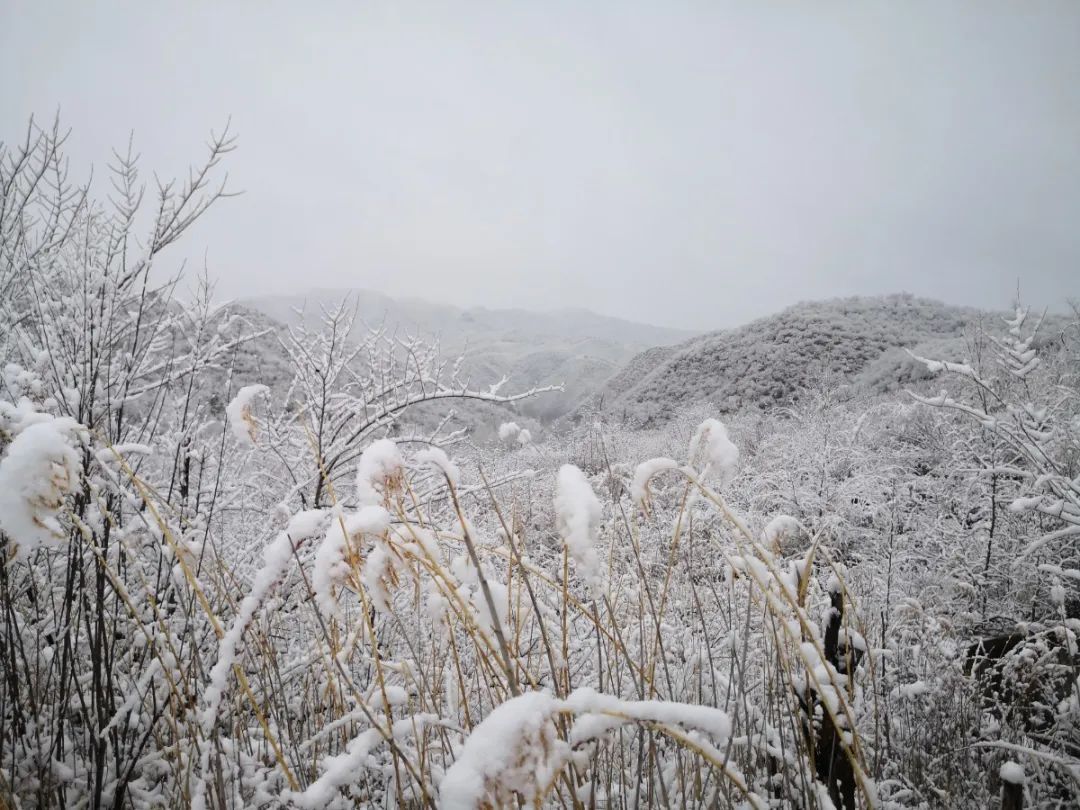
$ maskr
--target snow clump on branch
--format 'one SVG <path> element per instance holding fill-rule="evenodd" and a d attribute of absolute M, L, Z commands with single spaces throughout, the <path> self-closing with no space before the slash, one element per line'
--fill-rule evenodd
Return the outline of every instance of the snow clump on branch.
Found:
<path fill-rule="evenodd" d="M 440 786 L 440 806 L 446 810 L 469 810 L 483 806 L 500 806 L 513 800 L 514 794 L 518 794 L 528 803 L 540 799 L 546 786 L 558 773 L 566 753 L 566 744 L 559 741 L 551 716 L 559 706 L 557 702 L 548 692 L 529 692 L 500 704 L 472 731 L 453 765 L 447 770 Z"/>
<path fill-rule="evenodd" d="M 318 607 L 328 616 L 340 618 L 342 614 L 333 588 L 347 577 L 350 568 L 345 557 L 349 546 L 365 535 L 382 535 L 390 525 L 390 514 L 382 506 L 365 506 L 356 513 L 348 514 L 335 513 L 324 538 L 315 554 L 312 585 Z"/>
<path fill-rule="evenodd" d="M 374 441 L 362 454 L 358 465 L 356 482 L 358 501 L 363 506 L 377 506 L 382 504 L 389 494 L 399 485 L 404 469 L 404 461 L 395 442 L 385 438 Z"/>
<path fill-rule="evenodd" d="M 457 465 L 452 462 L 441 448 L 432 446 L 418 452 L 415 457 L 416 463 L 428 466 L 445 476 L 451 485 L 456 486 L 460 479 L 460 471 Z"/>
<path fill-rule="evenodd" d="M 40 546 L 56 544 L 64 535 L 58 520 L 66 496 L 78 485 L 80 463 L 73 441 L 81 426 L 69 417 L 53 418 L 43 414 L 44 420 L 34 422 L 19 432 L 0 461 L 0 528 L 16 543 L 18 556 L 24 558 Z"/>
<path fill-rule="evenodd" d="M 242 387 L 226 408 L 228 422 L 236 439 L 242 446 L 254 448 L 257 428 L 257 424 L 252 413 L 252 404 L 255 397 L 270 390 L 264 385 L 257 384 Z"/>

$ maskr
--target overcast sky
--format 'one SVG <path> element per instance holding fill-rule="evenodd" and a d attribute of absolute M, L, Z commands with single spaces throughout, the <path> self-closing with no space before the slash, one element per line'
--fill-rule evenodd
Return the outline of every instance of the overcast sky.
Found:
<path fill-rule="evenodd" d="M 803 299 L 904 290 L 954 303 L 1006 306 L 1019 280 L 1025 299 L 1040 306 L 1080 296 L 1080 2 L 688 3 L 571 2 L 125 3 L 0 0 L 0 140 L 18 138 L 31 112 L 48 119 L 58 108 L 70 128 L 73 167 L 96 164 L 96 188 L 104 195 L 108 153 L 134 133 L 146 176 L 176 174 L 201 153 L 205 135 L 230 117 L 241 146 L 227 165 L 241 197 L 223 202 L 171 255 L 206 262 L 222 296 L 301 290 L 310 286 L 362 287 L 465 305 L 548 307 L 575 306 L 656 323 L 708 329 L 737 324 Z"/>

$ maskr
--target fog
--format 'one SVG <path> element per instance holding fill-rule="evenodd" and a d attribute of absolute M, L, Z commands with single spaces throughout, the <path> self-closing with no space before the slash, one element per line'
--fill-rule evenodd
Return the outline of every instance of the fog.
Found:
<path fill-rule="evenodd" d="M 665 325 L 707 329 L 740 323 L 798 300 L 902 290 L 964 304 L 1003 307 L 1019 287 L 1028 303 L 1053 306 L 1080 294 L 1080 5 L 1073 3 L 862 3 L 775 10 L 758 4 L 572 3 L 111 4 L 6 2 L 0 12 L 0 66 L 8 80 L 0 101 L 1 139 L 16 140 L 31 114 L 71 126 L 72 171 L 106 190 L 109 149 L 125 146 L 132 130 L 146 180 L 178 173 L 200 158 L 208 132 L 229 122 L 240 143 L 229 162 L 230 186 L 246 193 L 217 207 L 169 260 L 207 269 L 222 297 L 326 287 L 357 287 L 460 304 L 542 309 L 573 306 Z"/>

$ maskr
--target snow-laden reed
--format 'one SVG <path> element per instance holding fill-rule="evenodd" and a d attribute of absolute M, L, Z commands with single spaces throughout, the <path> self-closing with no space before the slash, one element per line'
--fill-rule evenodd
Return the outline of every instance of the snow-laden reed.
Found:
<path fill-rule="evenodd" d="M 0 799 L 10 806 L 216 807 L 844 807 L 987 806 L 1004 783 L 1036 804 L 1075 801 L 1080 783 L 1076 665 L 1080 435 L 1076 333 L 1062 332 L 1056 353 L 1039 354 L 1024 312 L 1008 320 L 1006 337 L 979 339 L 991 362 L 927 363 L 956 383 L 949 394 L 859 401 L 826 388 L 785 412 L 677 415 L 665 430 L 646 433 L 603 422 L 542 440 L 505 421 L 497 448 L 475 448 L 445 420 L 424 431 L 406 421 L 415 405 L 471 399 L 506 406 L 535 392 L 472 387 L 432 343 L 360 327 L 346 306 L 326 313 L 321 332 L 298 328 L 278 334 L 288 380 L 239 379 L 236 354 L 261 328 L 212 304 L 208 288 L 181 304 L 150 270 L 226 189 L 212 182 L 231 139 L 213 139 L 208 160 L 183 186 L 161 183 L 148 236 L 134 238 L 143 196 L 131 156 L 120 157 L 111 206 L 91 205 L 87 189 L 67 185 L 59 129 L 31 128 L 25 144 L 0 152 L 0 345 L 0 550 Z"/>

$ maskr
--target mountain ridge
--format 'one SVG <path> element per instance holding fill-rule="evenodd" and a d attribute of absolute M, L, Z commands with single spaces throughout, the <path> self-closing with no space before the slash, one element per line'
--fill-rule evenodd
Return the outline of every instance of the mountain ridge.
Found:
<path fill-rule="evenodd" d="M 573 334 L 583 337 L 627 340 L 631 342 L 657 345 L 677 342 L 699 334 L 700 330 L 672 328 L 599 313 L 583 307 L 563 307 L 551 309 L 532 309 L 525 307 L 460 306 L 433 302 L 417 296 L 394 296 L 364 288 L 312 288 L 295 294 L 269 294 L 235 299 L 233 303 L 258 310 L 287 324 L 295 319 L 295 309 L 302 309 L 311 317 L 320 317 L 322 306 L 333 306 L 344 301 L 357 305 L 359 316 L 370 322 L 380 322 L 384 317 L 389 324 L 418 326 L 433 336 L 442 327 L 460 322 L 493 330 L 506 329 L 511 322 L 516 328 L 541 333 L 540 328 L 570 327 Z M 518 323 L 523 317 L 532 323 Z"/>
<path fill-rule="evenodd" d="M 258 296 L 235 300 L 229 306 L 258 313 L 283 327 L 301 325 L 314 330 L 321 325 L 324 312 L 340 306 L 357 310 L 358 327 L 383 325 L 438 341 L 444 354 L 450 357 L 464 354 L 464 371 L 476 386 L 485 387 L 507 376 L 515 390 L 554 385 L 565 385 L 565 392 L 547 394 L 518 404 L 514 413 L 549 422 L 573 409 L 635 354 L 652 346 L 679 342 L 696 333 L 599 314 L 580 307 L 543 311 L 515 308 L 464 307 L 427 301 L 419 297 L 397 298 L 372 290 L 315 288 L 294 294 Z"/>
<path fill-rule="evenodd" d="M 877 390 L 889 390 L 926 377 L 922 368 L 903 350 L 925 348 L 934 354 L 961 357 L 970 327 L 989 320 L 996 314 L 902 293 L 880 296 L 858 296 L 801 302 L 743 325 L 697 335 L 680 344 L 642 351 L 599 387 L 567 419 L 574 422 L 598 411 L 629 423 L 649 426 L 666 422 L 680 407 L 707 403 L 722 413 L 752 406 L 763 408 L 788 404 L 798 399 L 800 392 L 825 383 L 864 386 Z"/>
<path fill-rule="evenodd" d="M 596 314 L 580 308 L 541 313 L 525 309 L 464 308 L 413 299 L 406 303 L 378 292 L 320 290 L 289 296 L 266 296 L 237 302 L 233 305 L 285 328 L 277 314 L 312 328 L 319 324 L 324 309 L 344 304 L 355 307 L 361 318 L 438 339 L 446 356 L 465 353 L 464 370 L 474 386 L 485 387 L 507 375 L 513 390 L 564 384 L 566 392 L 546 394 L 499 410 L 508 418 L 525 418 L 552 425 L 572 424 L 596 412 L 645 427 L 663 423 L 685 406 L 707 405 L 721 414 L 749 407 L 767 408 L 795 403 L 803 391 L 824 385 L 861 386 L 874 391 L 895 390 L 928 378 L 924 368 L 907 353 L 907 348 L 928 356 L 964 359 L 967 339 L 975 325 L 1000 326 L 997 314 L 903 293 L 804 301 L 740 326 L 691 335 Z M 261 350 L 264 366 L 277 369 L 272 346 Z M 470 414 L 465 421 L 479 425 L 493 418 L 494 413 Z M 668 342 L 646 343 L 656 335 Z"/>

